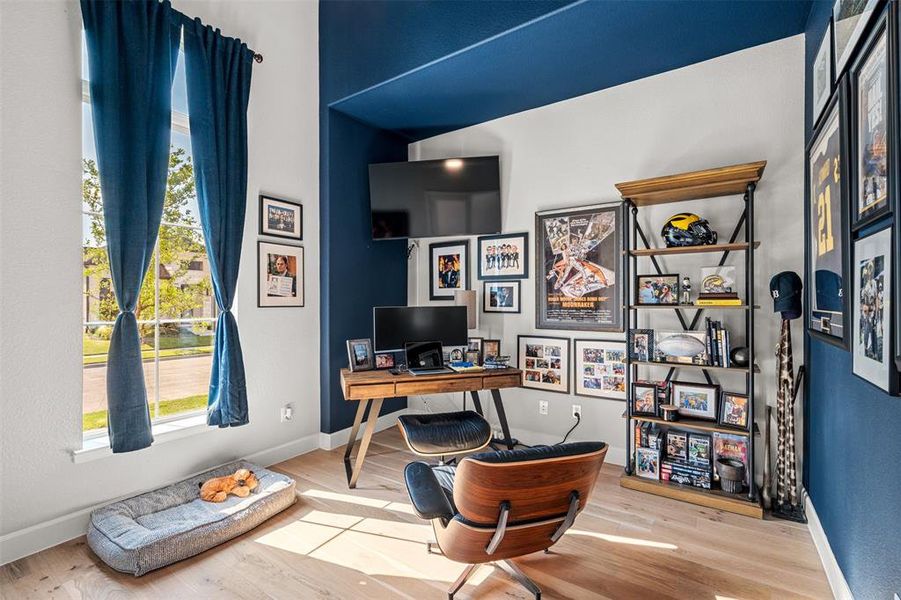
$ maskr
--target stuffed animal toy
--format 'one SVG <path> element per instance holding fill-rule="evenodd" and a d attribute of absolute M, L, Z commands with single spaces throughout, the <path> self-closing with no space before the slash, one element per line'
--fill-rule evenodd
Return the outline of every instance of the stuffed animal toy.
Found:
<path fill-rule="evenodd" d="M 200 496 L 202 500 L 210 502 L 224 502 L 230 493 L 240 497 L 247 497 L 259 484 L 258 480 L 255 476 L 253 472 L 247 469 L 239 469 L 233 475 L 215 478 L 208 480 L 200 485 Z"/>

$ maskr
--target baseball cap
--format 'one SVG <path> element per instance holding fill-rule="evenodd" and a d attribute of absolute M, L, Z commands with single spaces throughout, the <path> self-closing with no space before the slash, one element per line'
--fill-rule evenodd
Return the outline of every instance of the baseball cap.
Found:
<path fill-rule="evenodd" d="M 801 278 L 794 272 L 790 271 L 783 271 L 772 277 L 770 283 L 770 294 L 774 301 L 774 312 L 781 312 L 783 319 L 794 319 L 800 317 L 802 313 L 802 290 L 803 286 Z"/>

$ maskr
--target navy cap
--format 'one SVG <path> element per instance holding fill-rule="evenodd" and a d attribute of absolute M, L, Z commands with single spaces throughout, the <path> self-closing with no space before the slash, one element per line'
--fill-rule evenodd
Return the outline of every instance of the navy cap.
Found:
<path fill-rule="evenodd" d="M 795 272 L 789 271 L 784 271 L 773 276 L 770 282 L 770 293 L 774 301 L 774 312 L 781 312 L 783 319 L 794 319 L 800 317 L 802 313 L 802 280 Z"/>
<path fill-rule="evenodd" d="M 818 269 L 815 273 L 816 305 L 812 310 L 835 312 L 840 313 L 843 309 L 843 286 L 841 276 L 834 272 L 824 269 Z"/>

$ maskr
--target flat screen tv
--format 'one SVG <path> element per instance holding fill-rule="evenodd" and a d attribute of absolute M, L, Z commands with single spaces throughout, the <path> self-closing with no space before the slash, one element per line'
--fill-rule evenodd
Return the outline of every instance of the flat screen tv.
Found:
<path fill-rule="evenodd" d="M 373 164 L 369 165 L 369 173 L 372 235 L 373 239 L 389 239 L 491 234 L 501 232 L 499 161 L 497 156 Z"/>
<path fill-rule="evenodd" d="M 467 310 L 465 306 L 422 306 L 414 307 L 401 306 L 397 307 L 373 307 L 375 352 L 402 351 L 408 342 L 438 341 L 444 346 L 466 346 L 468 341 Z"/>

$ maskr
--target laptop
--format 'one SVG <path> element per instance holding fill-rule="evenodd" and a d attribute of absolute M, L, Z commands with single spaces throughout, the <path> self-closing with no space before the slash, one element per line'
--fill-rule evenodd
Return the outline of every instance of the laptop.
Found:
<path fill-rule="evenodd" d="M 430 341 L 428 342 L 407 342 L 405 345 L 405 354 L 408 372 L 413 375 L 423 375 L 448 373 L 453 371 L 444 365 L 443 354 L 443 349 L 441 343 L 436 341 Z"/>

